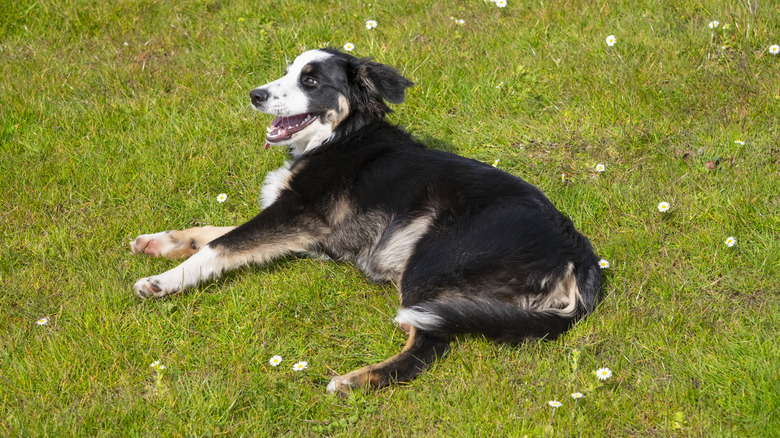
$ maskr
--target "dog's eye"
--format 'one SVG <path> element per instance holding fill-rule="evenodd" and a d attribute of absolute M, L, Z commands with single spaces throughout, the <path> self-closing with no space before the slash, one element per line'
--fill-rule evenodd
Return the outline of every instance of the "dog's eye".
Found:
<path fill-rule="evenodd" d="M 318 84 L 318 81 L 315 79 L 311 77 L 306 77 L 302 79 L 302 83 L 308 86 L 314 86 Z"/>

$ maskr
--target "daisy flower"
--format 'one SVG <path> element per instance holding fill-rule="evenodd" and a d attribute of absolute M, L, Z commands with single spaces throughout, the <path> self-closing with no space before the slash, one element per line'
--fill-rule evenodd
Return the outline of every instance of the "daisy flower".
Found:
<path fill-rule="evenodd" d="M 740 140 L 735 140 L 734 143 L 736 144 L 743 145 L 745 144 L 744 141 Z"/>
<path fill-rule="evenodd" d="M 571 397 L 576 400 L 577 399 L 584 397 L 584 395 L 583 394 L 579 392 L 576 392 L 571 394 Z"/>
<path fill-rule="evenodd" d="M 548 400 L 548 405 L 554 408 L 558 408 L 562 406 L 562 403 L 556 400 L 550 400 L 549 402 Z"/>
<path fill-rule="evenodd" d="M 292 369 L 295 371 L 301 371 L 306 369 L 307 367 L 308 369 L 308 363 L 305 361 L 301 361 L 293 365 Z"/>
<path fill-rule="evenodd" d="M 278 366 L 282 361 L 282 357 L 277 355 L 274 356 L 269 359 L 269 364 L 274 367 Z"/>
<path fill-rule="evenodd" d="M 462 25 L 465 24 L 465 20 L 461 19 L 457 19 L 456 21 L 455 19 L 455 23 Z"/>
<path fill-rule="evenodd" d="M 601 259 L 598 263 L 599 263 L 599 267 L 602 269 L 605 269 L 610 267 L 610 263 L 606 260 L 605 259 Z"/>
<path fill-rule="evenodd" d="M 349 52 L 354 50 L 355 46 L 353 43 L 346 43 L 343 47 L 344 50 Z"/>
<path fill-rule="evenodd" d="M 719 21 L 715 20 L 711 21 L 708 25 L 710 29 L 714 29 L 718 27 L 720 25 Z"/>
<path fill-rule="evenodd" d="M 493 162 L 492 167 L 497 167 L 498 163 L 499 163 L 499 159 L 497 159 Z"/>
<path fill-rule="evenodd" d="M 371 29 L 376 28 L 378 23 L 374 20 L 367 20 L 365 25 L 367 29 Z"/>
<path fill-rule="evenodd" d="M 605 368 L 600 368 L 596 371 L 596 375 L 598 379 L 604 381 L 611 377 L 612 376 L 612 372 L 609 368 L 603 367 Z"/>
<path fill-rule="evenodd" d="M 504 83 L 502 80 L 497 86 L 496 84 L 496 88 L 501 88 L 504 84 Z"/>
<path fill-rule="evenodd" d="M 605 40 L 606 44 L 611 47 L 616 43 L 616 37 L 613 35 L 609 35 Z"/>
<path fill-rule="evenodd" d="M 507 1 L 505 0 L 495 0 L 494 2 L 498 8 L 503 8 L 507 6 Z"/>
<path fill-rule="evenodd" d="M 597 164 L 596 167 L 596 171 L 599 172 L 604 172 L 605 170 L 605 165 L 603 164 Z"/>
<path fill-rule="evenodd" d="M 48 325 L 49 321 L 50 321 L 49 318 L 45 317 L 42 318 L 36 321 L 36 324 L 39 325 Z"/>
<path fill-rule="evenodd" d="M 780 45 L 774 44 L 776 45 L 772 45 L 768 48 L 768 52 L 773 55 L 778 55 L 776 54 L 780 53 Z"/>
<path fill-rule="evenodd" d="M 217 196 L 217 201 L 220 203 L 222 203 L 226 201 L 227 197 L 228 196 L 224 193 L 222 193 Z"/>
<path fill-rule="evenodd" d="M 666 212 L 669 210 L 670 206 L 671 205 L 667 202 L 660 202 L 657 206 L 659 212 Z"/>
<path fill-rule="evenodd" d="M 732 247 L 735 245 L 736 241 L 736 239 L 732 236 L 731 236 L 727 238 L 724 243 L 727 247 Z"/>

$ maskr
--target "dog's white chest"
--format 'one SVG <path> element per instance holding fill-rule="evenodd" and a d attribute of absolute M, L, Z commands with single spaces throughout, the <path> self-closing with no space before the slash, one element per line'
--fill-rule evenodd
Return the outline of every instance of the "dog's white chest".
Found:
<path fill-rule="evenodd" d="M 260 199 L 262 210 L 273 204 L 284 189 L 288 188 L 289 181 L 292 176 L 292 172 L 290 170 L 291 162 L 287 162 L 281 167 L 268 173 L 265 178 L 261 190 Z"/>

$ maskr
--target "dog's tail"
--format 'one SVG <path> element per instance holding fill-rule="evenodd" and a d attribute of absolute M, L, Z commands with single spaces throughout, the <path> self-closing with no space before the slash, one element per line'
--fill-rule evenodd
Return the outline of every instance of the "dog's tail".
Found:
<path fill-rule="evenodd" d="M 551 311 L 537 311 L 520 308 L 499 300 L 483 297 L 464 297 L 440 299 L 425 302 L 399 310 L 396 320 L 401 326 L 408 324 L 423 332 L 442 334 L 480 333 L 502 342 L 517 342 L 531 338 L 542 338 L 553 339 L 570 328 L 575 320 L 573 316 L 564 315 Z"/>
<path fill-rule="evenodd" d="M 517 342 L 531 338 L 540 338 L 553 339 L 570 328 L 578 319 L 585 316 L 595 308 L 599 300 L 601 285 L 601 272 L 595 264 L 580 272 L 571 274 L 576 286 L 567 288 L 567 301 L 560 302 L 562 295 L 558 295 L 557 307 L 543 305 L 535 307 L 523 306 L 484 294 L 471 295 L 454 293 L 442 295 L 399 310 L 396 320 L 401 325 L 408 324 L 424 332 L 446 334 L 480 333 L 502 342 Z"/>

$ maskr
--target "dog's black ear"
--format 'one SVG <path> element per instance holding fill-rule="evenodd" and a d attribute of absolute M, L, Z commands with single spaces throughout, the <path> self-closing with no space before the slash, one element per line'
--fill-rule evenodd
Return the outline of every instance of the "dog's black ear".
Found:
<path fill-rule="evenodd" d="M 383 101 L 395 104 L 403 103 L 405 96 L 405 89 L 414 84 L 394 69 L 385 65 L 371 61 L 365 58 L 361 59 L 353 58 L 350 63 L 351 78 L 352 82 L 358 89 L 354 102 L 361 106 L 360 109 L 380 118 L 391 110 Z"/>
<path fill-rule="evenodd" d="M 389 103 L 398 104 L 403 102 L 405 97 L 405 89 L 413 85 L 413 83 L 404 77 L 393 68 L 379 63 L 364 60 L 362 64 L 358 69 L 358 75 L 368 87 L 375 87 L 383 98 Z"/>

